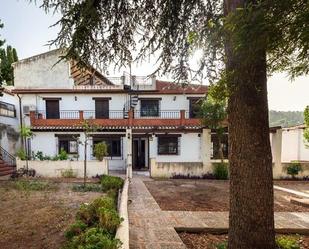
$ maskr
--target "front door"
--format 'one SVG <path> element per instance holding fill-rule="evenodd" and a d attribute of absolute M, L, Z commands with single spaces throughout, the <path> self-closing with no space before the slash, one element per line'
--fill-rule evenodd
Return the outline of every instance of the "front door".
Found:
<path fill-rule="evenodd" d="M 146 139 L 144 138 L 134 138 L 133 141 L 133 163 L 133 169 L 135 170 L 139 170 L 147 168 L 146 161 Z"/>

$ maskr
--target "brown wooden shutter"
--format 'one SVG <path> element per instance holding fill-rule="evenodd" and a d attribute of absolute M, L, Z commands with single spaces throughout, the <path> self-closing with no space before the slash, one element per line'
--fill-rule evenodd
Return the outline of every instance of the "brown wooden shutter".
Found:
<path fill-rule="evenodd" d="M 95 117 L 96 119 L 105 118 L 109 118 L 109 100 L 105 99 L 96 99 L 95 102 Z"/>
<path fill-rule="evenodd" d="M 49 119 L 58 119 L 60 118 L 59 105 L 59 100 L 45 100 L 46 102 L 46 118 Z"/>

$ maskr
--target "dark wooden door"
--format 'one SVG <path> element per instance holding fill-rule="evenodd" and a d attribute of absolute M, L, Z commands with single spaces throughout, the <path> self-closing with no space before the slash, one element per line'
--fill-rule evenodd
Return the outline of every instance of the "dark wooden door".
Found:
<path fill-rule="evenodd" d="M 107 100 L 102 100 L 98 99 L 96 100 L 95 101 L 95 118 L 98 119 L 105 118 L 109 118 L 109 101 Z"/>
<path fill-rule="evenodd" d="M 59 100 L 46 100 L 46 118 L 49 119 L 58 119 L 60 118 L 59 105 Z"/>
<path fill-rule="evenodd" d="M 146 141 L 139 138 L 135 138 L 137 139 L 133 139 L 133 146 L 132 150 L 133 154 L 133 169 L 139 170 L 143 168 L 146 168 L 146 157 L 145 159 L 146 153 Z"/>

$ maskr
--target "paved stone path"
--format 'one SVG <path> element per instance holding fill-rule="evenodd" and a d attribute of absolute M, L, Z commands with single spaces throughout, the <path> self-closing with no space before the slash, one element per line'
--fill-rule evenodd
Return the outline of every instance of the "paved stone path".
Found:
<path fill-rule="evenodd" d="M 175 229 L 187 228 L 192 229 L 203 229 L 214 228 L 226 230 L 228 229 L 228 212 L 217 212 L 177 211 L 162 211 L 148 190 L 143 182 L 143 177 L 135 176 L 132 180 L 129 189 L 129 199 L 131 202 L 129 205 L 129 217 L 130 249 L 142 249 L 146 248 L 153 249 L 185 249 L 186 247 L 179 237 Z M 275 225 L 277 230 L 289 229 L 292 232 L 303 230 L 309 232 L 309 212 L 275 212 Z"/>
<path fill-rule="evenodd" d="M 183 243 L 165 214 L 161 210 L 159 206 L 149 192 L 140 178 L 133 177 L 129 189 L 129 202 L 132 201 L 129 205 L 129 226 L 130 248 L 133 249 L 140 249 L 144 248 L 155 249 L 159 248 L 172 249 L 185 249 L 186 247 Z"/>

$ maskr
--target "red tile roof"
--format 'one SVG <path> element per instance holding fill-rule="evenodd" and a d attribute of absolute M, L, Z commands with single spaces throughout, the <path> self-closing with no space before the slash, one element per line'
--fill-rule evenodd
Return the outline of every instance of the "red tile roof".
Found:
<path fill-rule="evenodd" d="M 177 94 L 181 93 L 190 94 L 206 94 L 208 89 L 206 85 L 196 84 L 189 84 L 183 85 L 172 82 L 157 80 L 156 81 L 156 90 L 163 94 Z"/>

